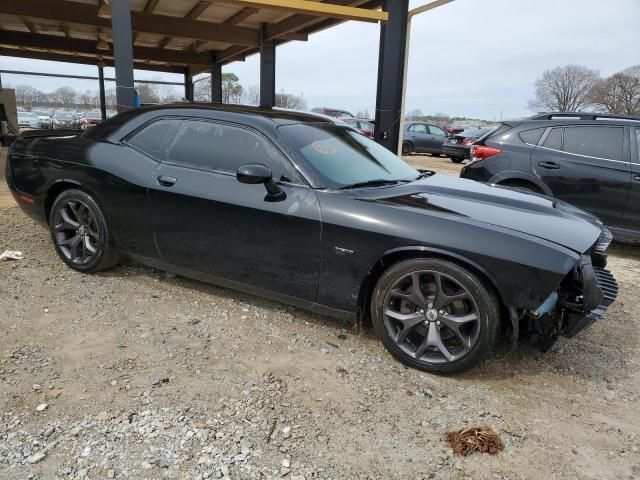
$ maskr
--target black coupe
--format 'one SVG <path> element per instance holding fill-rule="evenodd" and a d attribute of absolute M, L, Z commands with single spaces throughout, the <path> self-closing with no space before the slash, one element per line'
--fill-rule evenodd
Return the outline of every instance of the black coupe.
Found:
<path fill-rule="evenodd" d="M 94 272 L 112 267 L 122 255 L 155 267 L 339 317 L 354 319 L 371 318 L 375 331 L 390 352 L 408 365 L 432 372 L 455 372 L 476 365 L 491 349 L 501 332 L 545 350 L 561 335 L 572 336 L 600 317 L 617 294 L 616 282 L 605 267 L 610 234 L 596 218 L 565 203 L 545 197 L 416 170 L 374 142 L 354 130 L 311 115 L 233 106 L 174 105 L 130 110 L 85 131 L 30 132 L 20 136 L 9 151 L 6 178 L 16 200 L 25 212 L 49 227 L 56 252 L 68 266 L 81 272 Z"/>

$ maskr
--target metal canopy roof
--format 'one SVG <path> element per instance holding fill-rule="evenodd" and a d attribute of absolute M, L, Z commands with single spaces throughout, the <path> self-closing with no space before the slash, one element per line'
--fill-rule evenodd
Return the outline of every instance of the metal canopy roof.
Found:
<path fill-rule="evenodd" d="M 182 73 L 187 67 L 192 75 L 209 70 L 211 63 L 224 64 L 244 58 L 260 51 L 261 38 L 276 40 L 276 44 L 292 41 L 306 41 L 309 34 L 333 26 L 346 20 L 371 21 L 387 21 L 387 13 L 378 10 L 383 0 L 330 0 L 320 1 L 298 0 L 131 0 L 134 68 Z M 113 50 L 109 0 L 0 0 L 0 55 L 88 64 L 113 65 Z"/>

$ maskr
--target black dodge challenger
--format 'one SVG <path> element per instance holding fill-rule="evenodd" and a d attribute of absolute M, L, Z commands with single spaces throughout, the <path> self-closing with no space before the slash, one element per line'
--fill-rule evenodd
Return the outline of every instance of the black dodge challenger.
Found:
<path fill-rule="evenodd" d="M 6 180 L 16 200 L 26 213 L 49 227 L 56 253 L 71 269 L 89 273 L 113 267 L 121 256 L 189 277 L 264 296 L 324 314 L 351 319 L 371 318 L 375 331 L 388 350 L 407 365 L 432 372 L 456 372 L 477 364 L 489 352 L 500 335 L 546 350 L 561 335 L 571 337 L 602 316 L 617 294 L 617 284 L 605 267 L 610 234 L 596 218 L 565 203 L 544 197 L 413 169 L 390 152 L 354 130 L 311 115 L 235 106 L 174 105 L 130 110 L 86 131 L 30 132 L 18 138 L 8 153 Z"/>

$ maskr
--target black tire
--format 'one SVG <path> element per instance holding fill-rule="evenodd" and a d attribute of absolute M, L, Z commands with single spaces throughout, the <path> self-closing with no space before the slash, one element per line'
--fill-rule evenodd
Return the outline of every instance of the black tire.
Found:
<path fill-rule="evenodd" d="M 413 145 L 409 142 L 408 141 L 404 141 L 402 144 L 402 154 L 405 155 L 409 155 L 411 154 L 413 149 Z"/>
<path fill-rule="evenodd" d="M 74 270 L 85 273 L 91 273 L 109 269 L 119 262 L 119 256 L 104 215 L 95 199 L 85 192 L 77 189 L 70 189 L 62 192 L 54 201 L 49 216 L 49 226 L 52 240 L 56 251 L 65 264 Z"/>
<path fill-rule="evenodd" d="M 475 366 L 493 349 L 498 335 L 500 323 L 500 304 L 493 290 L 482 278 L 460 265 L 446 260 L 418 258 L 399 262 L 388 269 L 379 279 L 372 294 L 371 307 L 372 324 L 377 335 L 391 354 L 408 366 L 432 373 L 451 373 L 463 371 Z M 409 276 L 409 282 L 419 279 L 421 297 L 427 301 L 437 299 L 437 292 L 433 297 L 426 291 L 429 283 L 422 284 L 421 280 L 428 280 L 432 274 L 439 276 L 438 284 L 443 292 L 455 286 L 460 288 L 459 293 L 443 295 L 448 303 L 438 315 L 438 321 L 428 316 L 439 306 L 431 304 L 422 318 L 422 310 L 411 308 L 412 302 L 408 299 L 413 293 L 407 294 L 396 286 Z M 409 333 L 404 334 L 407 323 L 397 331 L 390 331 L 396 319 L 384 312 L 398 314 L 392 310 L 399 300 L 396 292 L 400 292 L 400 302 L 404 302 L 410 313 L 399 313 L 406 317 L 415 318 L 415 325 L 408 329 Z M 444 349 L 451 358 L 447 358 L 442 349 L 428 340 L 432 328 Z M 451 323 L 457 325 L 459 335 L 447 326 Z M 477 319 L 464 324 L 457 319 L 473 318 Z M 454 306 L 463 310 L 453 312 Z M 426 343 L 426 350 L 418 355 Z M 468 342 L 460 340 L 468 337 Z M 404 336 L 402 341 L 396 338 Z"/>
<path fill-rule="evenodd" d="M 464 160 L 464 158 L 462 157 L 450 157 L 450 159 L 453 163 L 458 164 L 463 162 Z"/>

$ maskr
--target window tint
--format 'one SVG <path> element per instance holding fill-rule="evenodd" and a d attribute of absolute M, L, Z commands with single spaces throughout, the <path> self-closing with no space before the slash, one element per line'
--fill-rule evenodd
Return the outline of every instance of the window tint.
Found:
<path fill-rule="evenodd" d="M 128 143 L 135 146 L 149 155 L 162 161 L 166 156 L 166 151 L 170 140 L 180 124 L 180 120 L 160 120 L 148 125 L 128 140 Z"/>
<path fill-rule="evenodd" d="M 409 129 L 411 132 L 424 134 L 428 133 L 426 125 L 422 124 L 413 124 Z"/>
<path fill-rule="evenodd" d="M 246 129 L 229 125 L 203 121 L 184 120 L 180 127 L 170 148 L 168 155 L 168 160 L 177 164 L 186 164 L 200 168 L 235 173 L 240 166 L 251 163 L 260 163 L 269 167 L 272 171 L 274 180 L 281 180 L 298 183 L 298 178 L 293 167 L 272 144 L 258 134 Z"/>
<path fill-rule="evenodd" d="M 537 144 L 541 137 L 544 132 L 545 128 L 539 128 L 520 132 L 519 136 L 522 141 L 528 144 L 537 145 Z"/>
<path fill-rule="evenodd" d="M 433 135 L 442 136 L 446 136 L 446 134 L 444 130 L 436 126 L 430 125 L 429 128 L 431 134 Z"/>
<path fill-rule="evenodd" d="M 553 128 L 545 140 L 544 147 L 558 150 L 562 150 L 562 128 Z"/>
<path fill-rule="evenodd" d="M 624 129 L 619 127 L 610 127 L 587 126 L 583 127 L 565 127 L 564 138 L 564 151 L 571 153 L 616 160 L 622 160 L 622 151 L 624 139 Z"/>

